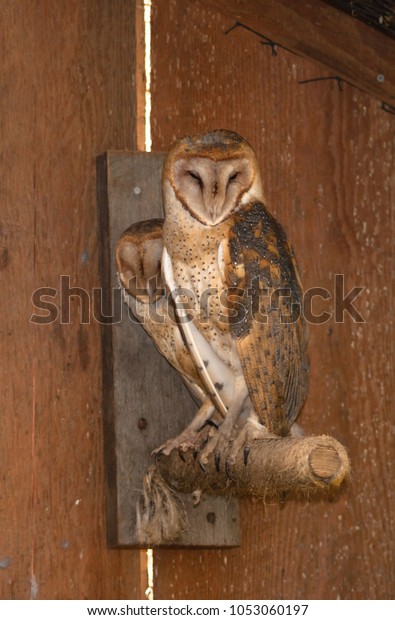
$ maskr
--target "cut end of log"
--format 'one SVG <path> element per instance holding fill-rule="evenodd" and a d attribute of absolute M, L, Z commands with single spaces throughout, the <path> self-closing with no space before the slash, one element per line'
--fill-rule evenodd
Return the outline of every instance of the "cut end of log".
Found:
<path fill-rule="evenodd" d="M 310 452 L 308 460 L 311 472 L 314 477 L 327 485 L 334 486 L 340 486 L 340 485 L 349 472 L 349 464 L 346 452 L 342 446 L 336 442 L 337 446 L 325 445 L 319 445 Z"/>
<path fill-rule="evenodd" d="M 312 472 L 315 476 L 325 479 L 331 478 L 337 475 L 341 466 L 341 460 L 337 451 L 332 447 L 319 446 L 312 451 L 309 456 L 309 461 Z"/>

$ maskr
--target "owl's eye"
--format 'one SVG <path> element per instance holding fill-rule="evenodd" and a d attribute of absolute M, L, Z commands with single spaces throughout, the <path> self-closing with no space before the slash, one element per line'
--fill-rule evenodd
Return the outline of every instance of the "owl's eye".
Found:
<path fill-rule="evenodd" d="M 239 176 L 239 172 L 235 171 L 237 172 L 235 172 L 229 176 L 228 180 L 228 184 L 234 181 Z"/>
<path fill-rule="evenodd" d="M 188 173 L 194 180 L 198 182 L 200 188 L 204 187 L 203 186 L 203 182 L 202 179 L 198 173 L 189 170 Z"/>

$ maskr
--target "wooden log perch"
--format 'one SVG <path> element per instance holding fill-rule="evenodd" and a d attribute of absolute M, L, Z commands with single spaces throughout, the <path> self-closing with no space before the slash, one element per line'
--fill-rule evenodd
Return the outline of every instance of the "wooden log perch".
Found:
<path fill-rule="evenodd" d="M 244 446 L 235 453 L 231 441 L 222 457 L 219 470 L 212 455 L 203 469 L 192 449 L 180 453 L 175 449 L 168 455 L 161 453 L 155 459 L 155 463 L 150 466 L 144 478 L 144 485 L 137 509 L 137 540 L 142 545 L 156 545 L 176 543 L 179 535 L 189 527 L 180 494 L 200 493 L 251 497 L 261 500 L 275 497 L 282 498 L 288 496 L 309 498 L 314 494 L 324 490 L 337 489 L 348 476 L 350 470 L 349 461 L 345 448 L 333 438 L 324 435 L 316 437 L 264 437 L 256 439 L 251 443 L 247 461 Z"/>
<path fill-rule="evenodd" d="M 157 470 L 163 478 L 176 492 L 189 493 L 199 490 L 211 494 L 230 494 L 242 497 L 251 496 L 259 499 L 291 493 L 297 495 L 310 495 L 317 490 L 337 488 L 349 474 L 349 460 L 345 448 L 333 438 L 324 435 L 316 437 L 296 437 L 255 439 L 251 444 L 246 465 L 244 450 L 240 450 L 237 454 L 233 455 L 233 462 L 228 461 L 232 444 L 221 459 L 220 472 L 217 471 L 214 458 L 210 459 L 203 470 L 191 451 L 184 453 L 182 458 L 174 449 L 169 456 L 161 455 L 156 464 Z"/>

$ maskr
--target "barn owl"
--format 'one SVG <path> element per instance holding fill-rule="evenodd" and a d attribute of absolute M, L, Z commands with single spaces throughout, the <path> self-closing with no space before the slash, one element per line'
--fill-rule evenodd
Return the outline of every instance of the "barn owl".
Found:
<path fill-rule="evenodd" d="M 221 381 L 212 381 L 211 372 L 218 358 L 231 373 L 234 389 L 232 399 L 225 405 L 226 415 L 217 432 L 203 450 L 199 458 L 204 464 L 213 453 L 216 459 L 227 444 L 241 412 L 249 398 L 255 415 L 268 434 L 279 436 L 287 435 L 301 408 L 306 395 L 308 370 L 304 321 L 300 313 L 302 294 L 300 281 L 294 257 L 283 230 L 265 206 L 261 178 L 255 153 L 247 141 L 237 134 L 226 130 L 218 130 L 206 134 L 182 138 L 173 145 L 166 158 L 162 178 L 164 212 L 162 269 L 166 283 L 172 294 L 186 342 L 199 351 L 201 344 L 193 340 L 196 333 L 207 344 L 200 354 L 210 379 L 210 391 L 214 382 L 217 397 L 221 399 Z M 207 385 L 198 356 L 191 352 L 203 385 Z M 245 427 L 247 445 L 254 436 L 248 423 Z M 189 300 L 182 296 L 182 291 L 189 291 Z"/>
<path fill-rule="evenodd" d="M 189 350 L 184 343 L 184 338 L 174 314 L 174 309 L 166 294 L 161 277 L 161 263 L 163 248 L 162 234 L 163 220 L 153 219 L 132 224 L 121 236 L 116 247 L 116 260 L 119 280 L 123 288 L 124 298 L 132 313 L 153 340 L 159 351 L 180 374 L 195 400 L 200 404 L 200 408 L 193 420 L 179 436 L 169 440 L 157 449 L 168 455 L 174 447 L 182 450 L 195 445 L 199 437 L 199 431 L 208 420 L 220 420 L 227 412 L 226 405 L 233 399 L 233 376 L 227 366 L 211 352 L 209 344 L 200 333 L 192 326 L 192 340 L 198 344 L 198 351 L 211 356 L 217 369 L 211 376 L 214 383 L 218 385 L 220 381 L 223 388 L 222 399 L 218 401 L 212 389 L 209 376 L 201 378 Z"/>

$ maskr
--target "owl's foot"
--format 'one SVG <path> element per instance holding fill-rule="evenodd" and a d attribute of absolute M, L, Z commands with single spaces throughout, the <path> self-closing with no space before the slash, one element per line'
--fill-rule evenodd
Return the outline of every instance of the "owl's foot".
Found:
<path fill-rule="evenodd" d="M 254 440 L 261 439 L 276 438 L 277 436 L 270 432 L 264 425 L 260 424 L 256 418 L 250 415 L 245 424 L 236 435 L 232 437 L 228 455 L 226 460 L 225 469 L 228 476 L 230 479 L 230 469 L 237 459 L 241 450 L 243 453 L 244 466 L 248 464 L 250 449 Z M 302 437 L 304 434 L 300 426 L 299 427 L 295 422 L 290 429 L 290 435 L 296 437 Z"/>
<path fill-rule="evenodd" d="M 251 417 L 246 422 L 240 430 L 237 426 L 224 425 L 220 426 L 217 433 L 213 435 L 202 452 L 199 457 L 199 462 L 204 465 L 208 460 L 211 454 L 214 454 L 215 465 L 218 473 L 223 466 L 227 475 L 231 479 L 230 468 L 235 462 L 240 450 L 243 450 L 243 454 L 244 464 L 247 465 L 251 442 L 258 437 L 267 436 L 266 428 Z"/>
<path fill-rule="evenodd" d="M 265 426 L 261 424 L 252 418 L 249 418 L 244 425 L 232 439 L 231 444 L 227 458 L 227 471 L 235 462 L 240 452 L 243 451 L 243 457 L 244 465 L 248 465 L 249 454 L 251 445 L 254 440 L 260 438 L 266 438 L 270 435 Z"/>
<path fill-rule="evenodd" d="M 211 457 L 213 457 L 217 471 L 219 472 L 221 467 L 222 455 L 227 453 L 232 429 L 223 424 L 217 429 L 211 428 L 207 436 L 206 444 L 201 450 L 198 456 L 198 461 L 204 472 L 205 466 Z"/>
<path fill-rule="evenodd" d="M 216 415 L 215 409 L 208 397 L 203 403 L 190 424 L 176 437 L 168 440 L 158 448 L 151 453 L 155 455 L 163 454 L 167 456 L 174 450 L 178 450 L 180 457 L 184 460 L 183 455 L 190 450 L 197 454 L 207 440 L 207 425 L 213 425 L 216 429 L 218 426 L 214 419 Z"/>
<path fill-rule="evenodd" d="M 182 453 L 190 449 L 194 449 L 196 440 L 198 433 L 192 430 L 187 429 L 176 437 L 168 440 L 159 447 L 152 452 L 153 455 L 157 455 L 162 454 L 169 456 L 173 450 L 177 450 Z"/>
<path fill-rule="evenodd" d="M 181 459 L 185 460 L 184 454 L 191 450 L 196 456 L 202 448 L 207 443 L 208 435 L 212 429 L 208 430 L 206 425 L 211 424 L 213 429 L 218 428 L 216 424 L 210 421 L 208 421 L 201 429 L 197 430 L 193 428 L 186 428 L 184 431 L 174 438 L 168 440 L 158 448 L 151 453 L 154 455 L 164 454 L 168 457 L 173 450 L 177 450 Z"/>

